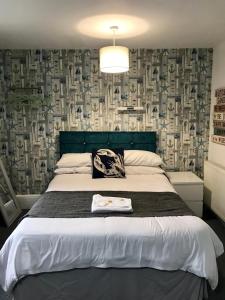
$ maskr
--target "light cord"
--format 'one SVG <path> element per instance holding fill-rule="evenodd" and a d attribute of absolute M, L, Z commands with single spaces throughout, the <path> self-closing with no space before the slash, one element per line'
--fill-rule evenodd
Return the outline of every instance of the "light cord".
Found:
<path fill-rule="evenodd" d="M 115 48 L 116 44 L 116 33 L 118 30 L 118 26 L 111 26 L 110 29 L 112 30 L 113 34 L 113 45 Z"/>

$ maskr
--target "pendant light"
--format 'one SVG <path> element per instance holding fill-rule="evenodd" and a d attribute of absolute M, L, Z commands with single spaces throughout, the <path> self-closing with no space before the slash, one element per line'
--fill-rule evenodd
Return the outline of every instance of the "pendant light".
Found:
<path fill-rule="evenodd" d="M 113 26 L 109 28 L 112 30 L 113 34 L 113 46 L 109 46 L 100 48 L 100 71 L 106 73 L 118 73 L 127 72 L 129 69 L 129 49 L 126 47 L 120 46 L 116 46 L 115 43 L 115 38 L 116 32 L 119 30 L 118 26 Z"/>

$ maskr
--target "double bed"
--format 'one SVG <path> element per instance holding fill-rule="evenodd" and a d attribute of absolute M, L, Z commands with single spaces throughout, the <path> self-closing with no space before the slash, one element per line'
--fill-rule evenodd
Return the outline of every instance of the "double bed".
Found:
<path fill-rule="evenodd" d="M 207 299 L 207 287 L 215 289 L 218 281 L 216 258 L 223 253 L 223 245 L 211 228 L 191 211 L 177 194 L 161 168 L 152 168 L 152 172 L 143 173 L 135 168 L 127 172 L 126 178 L 109 178 L 93 179 L 89 172 L 65 174 L 57 174 L 50 183 L 47 190 L 34 205 L 6 242 L 0 253 L 0 283 L 5 290 L 13 294 L 15 300 L 64 299 L 123 300 L 169 299 L 196 300 Z M 60 154 L 90 152 L 94 149 L 106 148 L 110 149 L 121 148 L 128 150 L 156 151 L 156 132 L 60 132 L 59 140 Z M 93 194 L 100 194 L 104 196 L 127 197 L 132 199 L 133 212 L 90 213 Z"/>

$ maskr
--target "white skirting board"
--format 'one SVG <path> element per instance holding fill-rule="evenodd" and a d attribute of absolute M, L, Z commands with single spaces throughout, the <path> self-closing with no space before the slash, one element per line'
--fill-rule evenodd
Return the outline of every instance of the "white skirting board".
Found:
<path fill-rule="evenodd" d="M 205 161 L 204 168 L 204 200 L 205 204 L 209 206 L 219 217 L 225 221 L 225 168 L 221 166 L 210 161 Z"/>
<path fill-rule="evenodd" d="M 30 194 L 28 195 L 18 195 L 16 196 L 19 202 L 21 209 L 30 209 L 32 206 L 40 196 L 40 194 Z"/>

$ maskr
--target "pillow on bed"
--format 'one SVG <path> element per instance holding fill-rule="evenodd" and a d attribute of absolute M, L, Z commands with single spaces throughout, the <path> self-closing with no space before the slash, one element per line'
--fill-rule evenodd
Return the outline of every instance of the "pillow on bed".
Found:
<path fill-rule="evenodd" d="M 61 159 L 57 162 L 56 166 L 59 168 L 78 167 L 91 166 L 91 153 L 67 153 L 62 155 Z"/>
<path fill-rule="evenodd" d="M 61 167 L 56 169 L 55 168 L 54 173 L 58 175 L 65 174 L 72 174 L 76 173 L 76 168 L 73 167 L 69 168 L 70 167 L 66 168 L 61 168 Z"/>
<path fill-rule="evenodd" d="M 122 149 L 99 149 L 92 152 L 92 178 L 121 178 L 125 177 L 124 158 L 124 150 Z"/>
<path fill-rule="evenodd" d="M 125 166 L 125 169 L 126 175 L 149 175 L 160 174 L 164 174 L 165 172 L 162 168 L 158 167 L 134 166 Z"/>
<path fill-rule="evenodd" d="M 149 151 L 139 150 L 125 150 L 124 153 L 124 163 L 127 167 L 127 165 L 132 166 L 147 166 L 154 167 L 159 166 L 164 164 L 160 156 L 155 153 Z"/>
<path fill-rule="evenodd" d="M 65 174 L 91 174 L 92 172 L 92 168 L 90 167 L 70 167 L 66 168 L 58 168 L 54 170 L 54 173 L 58 175 Z"/>

